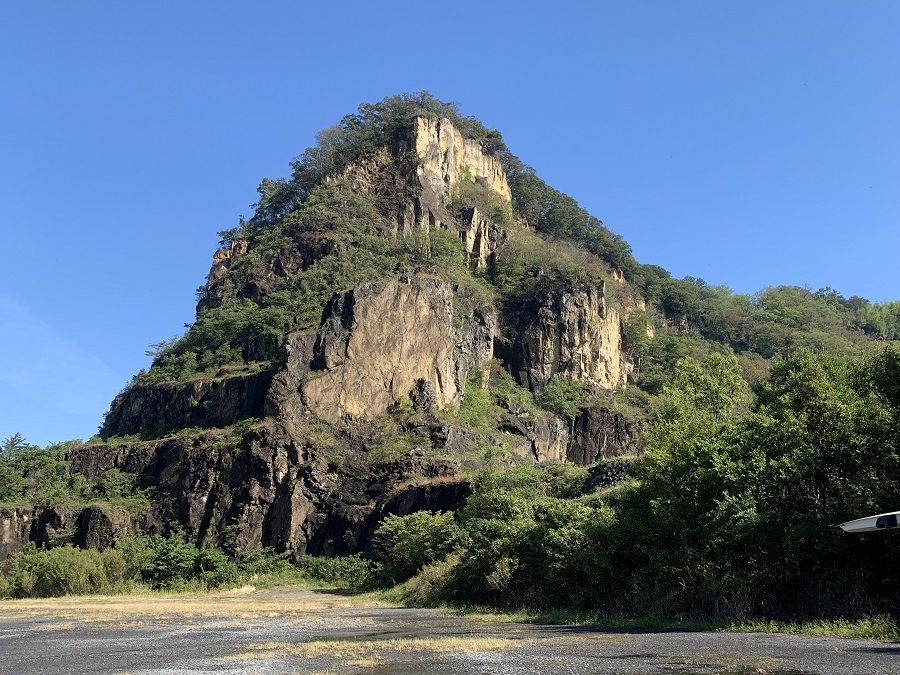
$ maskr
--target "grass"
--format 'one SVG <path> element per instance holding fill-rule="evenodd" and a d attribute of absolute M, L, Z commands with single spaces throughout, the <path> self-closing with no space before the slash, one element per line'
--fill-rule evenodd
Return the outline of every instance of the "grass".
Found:
<path fill-rule="evenodd" d="M 297 643 L 276 642 L 251 645 L 248 651 L 238 656 L 239 659 L 267 658 L 274 656 L 287 655 L 310 659 L 326 657 L 337 657 L 356 660 L 373 659 L 379 652 L 408 653 L 429 653 L 436 654 L 465 652 L 494 651 L 518 647 L 524 644 L 520 638 L 468 636 L 448 635 L 432 637 L 397 637 L 359 640 L 353 639 L 323 639 Z"/>
<path fill-rule="evenodd" d="M 658 630 L 694 632 L 699 631 L 774 633 L 877 640 L 900 643 L 900 622 L 886 615 L 878 615 L 854 619 L 817 620 L 797 622 L 756 619 L 739 621 L 720 619 L 676 619 L 647 615 L 635 617 L 618 616 L 583 610 L 561 609 L 539 611 L 524 609 L 509 611 L 499 611 L 493 607 L 487 606 L 441 603 L 430 605 L 459 615 L 470 616 L 480 621 L 495 623 L 519 623 L 552 625 L 593 626 L 613 630 Z M 410 606 L 422 604 L 410 599 L 411 593 L 391 589 L 370 595 L 373 599 Z"/>
<path fill-rule="evenodd" d="M 98 622 L 154 620 L 181 617 L 205 617 L 249 619 L 286 617 L 300 619 L 316 611 L 341 608 L 386 606 L 386 602 L 368 597 L 316 592 L 312 592 L 313 587 L 320 591 L 322 584 L 279 586 L 263 589 L 248 585 L 226 591 L 177 593 L 151 591 L 140 587 L 126 594 L 98 596 L 69 596 L 58 598 L 32 598 L 0 601 L 0 616 L 51 616 L 62 619 Z"/>
<path fill-rule="evenodd" d="M 812 635 L 851 638 L 882 640 L 900 643 L 900 622 L 886 615 L 876 615 L 855 620 L 841 619 L 801 622 L 786 622 L 767 620 L 751 620 L 729 626 L 728 630 L 743 632 L 759 632 Z"/>

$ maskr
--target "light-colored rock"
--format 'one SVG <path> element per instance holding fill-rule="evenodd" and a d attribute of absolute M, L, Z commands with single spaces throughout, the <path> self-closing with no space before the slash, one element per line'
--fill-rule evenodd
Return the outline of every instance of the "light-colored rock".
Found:
<path fill-rule="evenodd" d="M 414 150 L 419 160 L 417 171 L 422 184 L 431 188 L 445 203 L 449 203 L 453 191 L 464 178 L 478 182 L 491 190 L 504 202 L 511 203 L 511 193 L 505 173 L 498 158 L 492 154 L 486 153 L 478 141 L 467 139 L 445 118 L 437 119 L 420 117 L 415 120 L 414 141 Z"/>
<path fill-rule="evenodd" d="M 465 138 L 448 119 L 434 119 L 421 117 L 415 120 L 411 128 L 402 134 L 391 145 L 356 160 L 330 179 L 347 181 L 355 190 L 384 194 L 384 185 L 393 186 L 388 192 L 397 193 L 396 186 L 405 184 L 406 189 L 398 192 L 403 196 L 397 202 L 383 204 L 393 228 L 388 234 L 410 236 L 442 229 L 455 233 L 463 243 L 475 269 L 487 267 L 496 248 L 505 238 L 505 231 L 484 214 L 473 208 L 458 217 L 450 209 L 455 192 L 463 180 L 477 182 L 493 192 L 501 203 L 511 203 L 511 191 L 500 160 L 491 153 L 484 150 L 479 142 Z"/>
<path fill-rule="evenodd" d="M 626 382 L 627 368 L 622 355 L 621 321 L 619 310 L 607 306 L 604 296 L 604 286 L 600 285 L 540 293 L 523 300 L 508 319 L 513 335 L 508 347 L 507 362 L 519 381 L 533 390 L 540 389 L 558 375 L 587 382 L 606 389 L 613 389 Z"/>
<path fill-rule="evenodd" d="M 31 524 L 31 518 L 29 513 L 17 508 L 0 508 L 0 564 L 12 555 L 22 550 L 28 541 Z"/>
<path fill-rule="evenodd" d="M 462 214 L 460 221 L 462 226 L 458 231 L 458 235 L 469 257 L 470 263 L 473 269 L 483 269 L 490 264 L 497 248 L 508 236 L 505 230 L 479 211 L 476 207 L 472 207 Z"/>
<path fill-rule="evenodd" d="M 328 422 L 343 418 L 370 419 L 384 414 L 399 397 L 410 395 L 421 379 L 433 391 L 435 404 L 440 408 L 459 404 L 469 370 L 490 359 L 495 320 L 492 315 L 477 310 L 455 322 L 453 294 L 449 284 L 433 277 L 421 275 L 404 280 L 363 284 L 334 297 L 326 308 L 313 356 L 313 368 L 302 387 L 303 401 L 317 415 Z"/>

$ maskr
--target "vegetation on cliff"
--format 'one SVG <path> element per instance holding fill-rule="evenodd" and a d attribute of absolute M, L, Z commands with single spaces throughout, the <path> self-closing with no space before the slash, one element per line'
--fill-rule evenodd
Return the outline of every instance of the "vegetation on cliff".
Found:
<path fill-rule="evenodd" d="M 853 364 L 803 351 L 777 361 L 752 406 L 735 357 L 713 357 L 703 363 L 681 360 L 649 438 L 647 456 L 632 466 L 629 479 L 610 488 L 585 492 L 586 471 L 568 466 L 535 466 L 483 474 L 460 515 L 456 551 L 430 568 L 421 556 L 422 571 L 401 589 L 411 601 L 549 608 L 562 604 L 614 614 L 742 618 L 760 616 L 788 618 L 850 616 L 896 612 L 898 551 L 888 532 L 851 538 L 836 530 L 835 523 L 885 507 L 900 494 L 900 449 L 896 432 L 900 423 L 900 350 L 892 348 Z M 443 522 L 435 524 L 435 541 L 445 541 Z"/>
<path fill-rule="evenodd" d="M 167 472 L 171 501 L 189 494 L 207 509 L 191 536 L 211 536 L 222 551 L 174 536 L 136 539 L 80 561 L 73 550 L 27 551 L 14 559 L 6 584 L 15 593 L 43 592 L 42 569 L 86 567 L 79 589 L 114 590 L 134 581 L 164 587 L 163 569 L 178 570 L 176 578 L 213 587 L 247 577 L 249 565 L 215 528 L 248 512 L 259 518 L 254 537 L 272 537 L 282 549 L 330 551 L 365 550 L 368 562 L 305 559 L 303 564 L 368 583 L 395 584 L 411 600 L 547 608 L 563 604 L 620 614 L 762 617 L 859 616 L 878 611 L 896 615 L 898 554 L 885 537 L 843 538 L 833 524 L 862 514 L 895 508 L 900 498 L 900 348 L 900 303 L 874 304 L 832 291 L 777 286 L 747 297 L 693 278 L 674 279 L 662 268 L 637 262 L 626 242 L 513 155 L 497 133 L 423 92 L 365 105 L 327 131 L 292 164 L 291 178 L 262 181 L 254 217 L 221 234 L 224 245 L 199 296 L 197 319 L 184 336 L 155 347 L 153 366 L 132 385 L 168 392 L 186 409 L 219 404 L 207 391 L 178 385 L 257 373 L 294 397 L 280 409 L 266 391 L 228 447 L 204 448 L 200 429 L 172 430 L 136 464 Z M 440 329 L 462 345 L 463 356 L 440 352 L 467 391 L 438 408 L 434 388 L 423 379 L 366 423 L 314 419 L 306 372 L 327 357 L 340 366 L 351 357 L 346 334 L 365 295 L 346 294 L 362 283 L 417 277 L 437 278 L 448 308 Z M 111 468 L 89 482 L 69 465 L 68 446 L 32 449 L 17 439 L 0 455 L 0 502 L 36 507 L 96 500 L 148 500 L 127 474 Z M 515 329 L 489 334 L 497 357 L 518 347 L 530 359 L 549 343 L 550 359 L 562 360 L 557 333 L 579 331 L 622 347 L 621 387 L 611 391 L 552 364 L 536 386 L 500 358 L 474 360 L 474 340 L 464 342 L 464 321 L 493 332 L 496 323 L 513 323 L 529 299 L 550 328 L 522 338 Z M 397 217 L 425 209 L 408 135 L 414 119 L 444 118 L 505 170 L 505 197 L 468 174 L 414 231 L 404 231 Z M 644 427 L 647 453 L 612 470 L 602 459 L 614 430 L 604 428 L 590 469 L 567 464 L 514 466 L 543 458 L 565 460 L 579 423 L 597 406 Z M 431 505 L 441 501 L 429 491 L 466 470 L 473 492 L 455 514 Z M 242 471 L 253 471 L 253 497 L 286 518 L 274 524 L 261 505 L 231 501 Z M 562 294 L 589 287 L 593 306 L 564 326 Z M 222 511 L 206 495 L 183 487 L 216 484 Z M 344 302 L 324 330 L 325 307 L 337 296 Z M 396 373 L 378 372 L 373 378 L 387 387 Z M 420 493 L 404 492 L 412 478 L 423 479 Z M 584 343 L 569 349 L 584 361 Z M 380 323 L 399 325 L 388 311 Z M 315 527 L 303 520 L 317 509 Z"/>

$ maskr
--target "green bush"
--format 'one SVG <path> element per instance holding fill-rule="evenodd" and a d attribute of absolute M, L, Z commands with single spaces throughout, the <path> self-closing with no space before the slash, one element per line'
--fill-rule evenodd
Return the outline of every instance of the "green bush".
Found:
<path fill-rule="evenodd" d="M 545 409 L 550 411 L 571 422 L 578 416 L 581 408 L 589 400 L 589 393 L 583 381 L 570 379 L 562 375 L 557 375 L 537 393 L 535 399 L 538 405 Z"/>
<path fill-rule="evenodd" d="M 4 582 L 5 592 L 14 597 L 51 597 L 55 596 L 120 592 L 125 588 L 127 566 L 122 552 L 116 549 L 102 551 L 77 549 L 69 545 L 48 549 L 37 549 L 32 545 L 13 557 Z"/>
<path fill-rule="evenodd" d="M 406 516 L 388 515 L 375 532 L 372 538 L 372 550 L 373 558 L 377 564 L 377 573 L 382 582 L 392 584 L 404 581 L 410 578 L 425 566 L 443 559 L 460 544 L 462 534 L 460 529 L 456 524 L 452 513 L 436 513 L 420 511 Z"/>
<path fill-rule="evenodd" d="M 361 589 L 366 587 L 370 584 L 372 577 L 372 562 L 357 556 L 326 557 L 306 556 L 299 561 L 299 566 L 307 576 L 313 579 L 332 584 L 340 588 L 355 589 Z"/>

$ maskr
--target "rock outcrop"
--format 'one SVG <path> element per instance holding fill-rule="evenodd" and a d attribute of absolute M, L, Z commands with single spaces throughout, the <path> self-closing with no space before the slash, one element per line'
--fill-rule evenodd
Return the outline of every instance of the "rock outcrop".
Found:
<path fill-rule="evenodd" d="M 138 519 L 114 507 L 92 506 L 77 513 L 48 509 L 34 515 L 0 511 L 0 555 L 20 548 L 24 539 L 48 543 L 66 540 L 101 549 L 132 531 L 163 532 L 175 522 L 193 539 L 245 550 L 263 544 L 295 555 L 363 552 L 379 522 L 388 514 L 404 515 L 420 509 L 456 510 L 472 489 L 463 472 L 484 467 L 483 454 L 502 448 L 504 463 L 572 461 L 586 466 L 602 458 L 639 451 L 640 429 L 606 408 L 588 408 L 571 424 L 528 403 L 526 407 L 488 397 L 488 422 L 464 423 L 451 414 L 493 356 L 499 356 L 519 383 L 536 392 L 557 376 L 585 381 L 592 388 L 612 389 L 624 383 L 629 369 L 622 356 L 621 315 L 628 307 L 607 302 L 604 284 L 540 292 L 498 310 L 458 280 L 459 268 L 446 274 L 423 263 L 403 263 L 404 275 L 340 288 L 349 275 L 327 270 L 312 279 L 297 274 L 336 252 L 349 252 L 355 225 L 331 229 L 330 219 L 347 204 L 363 203 L 345 222 L 365 222 L 366 237 L 431 236 L 440 229 L 459 237 L 473 270 L 491 273 L 513 220 L 493 221 L 511 203 L 511 191 L 500 160 L 479 141 L 468 139 L 448 120 L 421 118 L 389 139 L 384 147 L 359 158 L 327 179 L 333 187 L 317 193 L 335 201 L 308 216 L 317 222 L 292 228 L 288 219 L 258 238 L 238 239 L 216 254 L 198 308 L 199 315 L 230 302 L 256 319 L 256 307 L 284 309 L 274 324 L 285 332 L 242 330 L 228 338 L 229 352 L 241 351 L 247 374 L 199 378 L 177 383 L 135 383 L 114 399 L 100 435 L 111 442 L 77 446 L 68 451 L 72 467 L 96 485 L 110 468 L 135 475 L 138 488 L 153 488 L 152 509 Z M 316 325 L 321 288 L 296 300 L 291 294 L 308 282 L 340 289 L 326 304 Z M 480 207 L 464 206 L 459 187 L 468 187 Z M 146 440 L 115 444 L 114 437 L 136 435 Z M 623 278 L 616 277 L 617 295 L 627 295 Z M 266 304 L 273 292 L 279 302 Z"/>
<path fill-rule="evenodd" d="M 339 436 L 322 439 L 316 423 L 289 428 L 273 419 L 238 436 L 225 430 L 137 443 L 79 446 L 70 452 L 71 465 L 95 484 L 113 467 L 135 475 L 139 487 L 154 487 L 152 512 L 144 516 L 144 531 L 165 532 L 170 522 L 179 523 L 193 540 L 245 549 L 269 545 L 295 554 L 345 554 L 364 549 L 377 524 L 385 515 L 435 506 L 455 508 L 468 493 L 457 463 L 412 452 L 403 457 L 379 463 L 368 459 L 366 451 L 375 444 L 369 428 L 348 427 Z M 103 545 L 113 532 L 126 530 L 132 525 L 108 510 L 79 515 L 74 540 L 89 545 Z M 418 477 L 415 489 L 408 485 L 410 477 Z"/>
<path fill-rule="evenodd" d="M 588 466 L 602 459 L 625 455 L 637 455 L 643 453 L 643 439 L 641 426 L 621 413 L 601 405 L 595 405 L 584 408 L 575 420 L 570 444 L 567 453 L 567 459 L 582 466 Z"/>
<path fill-rule="evenodd" d="M 325 309 L 322 326 L 315 344 L 311 371 L 302 386 L 303 400 L 307 407 L 321 418 L 333 422 L 342 417 L 365 420 L 382 415 L 401 397 L 409 397 L 418 386 L 432 392 L 436 408 L 458 405 L 470 370 L 481 365 L 491 356 L 495 319 L 488 310 L 473 310 L 456 323 L 453 292 L 448 283 L 429 276 L 416 276 L 405 280 L 365 284 L 334 297 Z"/>
<path fill-rule="evenodd" d="M 566 461 L 570 437 L 568 426 L 564 420 L 549 414 L 540 414 L 520 407 L 508 401 L 504 401 L 500 403 L 508 413 L 501 425 L 502 430 L 522 437 L 522 441 L 513 447 L 513 454 L 522 459 L 542 463 L 560 463 Z"/>
<path fill-rule="evenodd" d="M 461 214 L 454 213 L 453 202 L 455 194 L 464 180 L 476 183 L 489 190 L 499 204 L 509 204 L 511 200 L 510 188 L 500 160 L 477 141 L 465 138 L 448 119 L 423 118 L 417 118 L 411 128 L 400 133 L 389 146 L 357 160 L 345 168 L 334 179 L 347 180 L 356 190 L 384 195 L 386 185 L 394 198 L 381 199 L 387 219 L 393 225 L 389 235 L 411 235 L 436 229 L 448 230 L 458 237 L 469 254 L 473 269 L 483 268 L 490 264 L 493 253 L 506 237 L 505 231 L 476 209 L 471 208 Z"/>
<path fill-rule="evenodd" d="M 606 389 L 613 389 L 626 382 L 627 368 L 622 355 L 621 321 L 619 310 L 607 306 L 604 294 L 604 285 L 545 292 L 528 297 L 513 307 L 505 318 L 506 343 L 498 349 L 518 381 L 533 391 L 542 388 L 556 376 L 584 381 Z"/>
<path fill-rule="evenodd" d="M 12 555 L 22 550 L 25 545 L 29 540 L 31 527 L 31 515 L 29 511 L 16 508 L 5 508 L 0 508 L 0 565 Z"/>
<path fill-rule="evenodd" d="M 83 509 L 78 515 L 75 521 L 74 543 L 83 548 L 91 548 L 102 550 L 112 547 L 118 539 L 137 533 L 131 515 L 125 508 L 106 504 L 93 504 Z"/>
<path fill-rule="evenodd" d="M 181 383 L 133 384 L 113 400 L 101 431 L 101 437 L 139 435 L 146 437 L 157 437 L 173 430 L 189 427 L 220 427 L 227 426 L 243 419 L 262 416 L 272 373 L 264 371 L 252 374 L 218 378 L 203 378 Z"/>
<path fill-rule="evenodd" d="M 462 180 L 472 180 L 480 183 L 493 192 L 505 203 L 511 202 L 511 193 L 505 172 L 498 158 L 485 150 L 480 142 L 465 138 L 447 118 L 439 119 L 420 117 L 415 120 L 413 130 L 413 149 L 419 161 L 417 170 L 422 185 L 428 187 L 446 204 L 451 200 L 453 191 Z"/>

